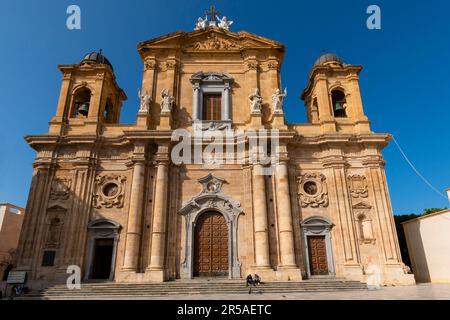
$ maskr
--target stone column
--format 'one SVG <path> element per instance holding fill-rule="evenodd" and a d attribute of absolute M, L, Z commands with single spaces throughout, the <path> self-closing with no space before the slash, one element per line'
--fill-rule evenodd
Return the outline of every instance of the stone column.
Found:
<path fill-rule="evenodd" d="M 192 114 L 192 120 L 195 121 L 199 120 L 200 106 L 200 92 L 201 88 L 199 83 L 195 83 L 193 86 L 193 95 Z"/>
<path fill-rule="evenodd" d="M 279 242 L 281 263 L 279 267 L 287 267 L 291 268 L 296 267 L 295 256 L 294 243 L 293 228 L 291 207 L 289 187 L 288 170 L 286 162 L 281 162 L 276 165 L 276 193 L 277 209 L 279 228 Z"/>
<path fill-rule="evenodd" d="M 255 267 L 260 268 L 270 268 L 270 259 L 269 242 L 268 227 L 267 208 L 265 184 L 265 177 L 262 173 L 263 168 L 261 164 L 255 164 L 253 167 L 253 199 L 254 221 L 255 243 L 255 251 L 256 263 Z"/>
<path fill-rule="evenodd" d="M 142 224 L 142 210 L 144 179 L 145 165 L 143 161 L 136 161 L 134 165 L 131 190 L 129 214 L 127 228 L 127 233 L 125 249 L 123 271 L 137 271 L 139 256 L 140 241 L 142 232 L 141 230 Z"/>
<path fill-rule="evenodd" d="M 151 275 L 151 280 L 164 281 L 165 277 L 165 260 L 167 224 L 168 179 L 168 145 L 160 145 L 158 148 L 158 152 L 156 158 L 156 164 L 157 168 L 153 216 L 153 220 L 151 240 L 150 257 L 150 264 L 147 268 Z"/>
<path fill-rule="evenodd" d="M 225 83 L 225 85 L 223 91 L 223 105 L 224 105 L 222 109 L 222 120 L 230 120 L 230 94 L 231 86 L 229 83 Z"/>

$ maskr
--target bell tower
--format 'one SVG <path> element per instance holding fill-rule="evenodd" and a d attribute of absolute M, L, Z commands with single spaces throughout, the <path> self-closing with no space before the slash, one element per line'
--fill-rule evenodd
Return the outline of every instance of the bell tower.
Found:
<path fill-rule="evenodd" d="M 113 68 L 110 62 L 100 51 L 87 54 L 79 64 L 65 65 L 60 65 L 59 68 L 63 75 L 62 84 L 56 114 L 51 121 L 49 131 L 50 134 L 95 134 L 101 132 L 103 127 L 108 124 L 118 124 L 120 119 L 120 113 L 123 101 L 127 99 L 126 95 L 122 89 L 117 84 Z"/>
<path fill-rule="evenodd" d="M 371 132 L 370 127 L 370 122 L 364 113 L 359 84 L 359 74 L 363 67 L 348 64 L 344 64 L 340 58 L 333 54 L 328 53 L 320 57 L 315 63 L 310 73 L 308 84 L 302 93 L 301 97 L 305 102 L 307 110 L 308 121 L 313 124 L 320 124 L 323 132 L 331 132 L 366 133 Z"/>

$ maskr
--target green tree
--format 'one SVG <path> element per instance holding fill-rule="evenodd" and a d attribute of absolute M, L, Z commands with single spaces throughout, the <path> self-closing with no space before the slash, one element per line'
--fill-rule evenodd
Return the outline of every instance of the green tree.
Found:
<path fill-rule="evenodd" d="M 398 237 L 400 250 L 401 252 L 402 261 L 412 269 L 412 267 L 411 263 L 407 246 L 406 239 L 403 227 L 401 223 L 410 220 L 411 220 L 421 216 L 420 215 L 414 214 L 408 214 L 404 215 L 400 215 L 394 216 L 395 224 L 396 229 Z"/>
<path fill-rule="evenodd" d="M 449 208 L 446 207 L 444 208 L 428 208 L 423 210 L 423 214 L 421 215 L 427 215 L 438 212 L 443 211 Z"/>

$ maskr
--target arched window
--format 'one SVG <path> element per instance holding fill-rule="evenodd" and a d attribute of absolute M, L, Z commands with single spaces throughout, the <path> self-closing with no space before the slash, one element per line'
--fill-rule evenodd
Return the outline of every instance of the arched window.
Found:
<path fill-rule="evenodd" d="M 79 118 L 84 118 L 88 116 L 91 97 L 91 91 L 87 88 L 83 88 L 79 89 L 75 94 L 74 99 L 74 104 L 73 108 L 72 117 Z"/>
<path fill-rule="evenodd" d="M 340 90 L 333 90 L 331 96 L 332 94 L 332 101 L 334 117 L 347 117 L 346 110 L 347 105 L 346 101 L 346 97 L 344 92 Z"/>

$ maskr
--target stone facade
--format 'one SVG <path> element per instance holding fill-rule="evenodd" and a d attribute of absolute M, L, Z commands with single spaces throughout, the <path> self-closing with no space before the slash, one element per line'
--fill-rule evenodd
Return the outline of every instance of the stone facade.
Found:
<path fill-rule="evenodd" d="M 325 275 L 367 281 L 373 266 L 377 266 L 383 284 L 413 284 L 415 279 L 405 273 L 399 250 L 381 152 L 390 140 L 391 135 L 373 133 L 363 109 L 359 86 L 360 66 L 348 65 L 331 55 L 321 57 L 311 71 L 308 85 L 302 94 L 308 114 L 308 124 L 286 124 L 280 104 L 275 102 L 273 96 L 280 87 L 280 70 L 285 50 L 283 44 L 246 32 L 232 32 L 212 26 L 191 32 L 177 32 L 138 44 L 138 50 L 144 66 L 141 96 L 148 94 L 142 102 L 135 125 L 119 124 L 121 105 L 126 96 L 117 84 L 112 67 L 101 54 L 90 54 L 79 64 L 59 66 L 63 76 L 59 103 L 47 134 L 26 137 L 27 142 L 37 151 L 25 222 L 19 248 L 18 269 L 29 271 L 30 285 L 39 286 L 65 281 L 68 265 L 80 265 L 85 280 L 95 279 L 102 257 L 111 265 L 105 278 L 121 282 L 142 282 L 194 277 L 196 249 L 196 221 L 203 213 L 213 211 L 223 214 L 228 224 L 228 278 L 243 278 L 250 273 L 257 273 L 265 280 L 306 280 L 315 274 L 308 237 L 323 237 L 326 250 Z M 175 164 L 171 155 L 176 143 L 171 138 L 174 129 L 205 132 L 217 132 L 238 129 L 244 131 L 265 129 L 279 131 L 278 160 L 271 174 L 259 174 L 267 165 L 250 160 L 257 151 L 251 149 L 245 140 L 242 162 L 216 165 L 201 163 Z M 214 120 L 205 120 L 205 100 L 208 94 L 220 96 L 221 110 Z M 255 92 L 259 95 L 257 108 L 250 106 L 249 96 Z"/>

